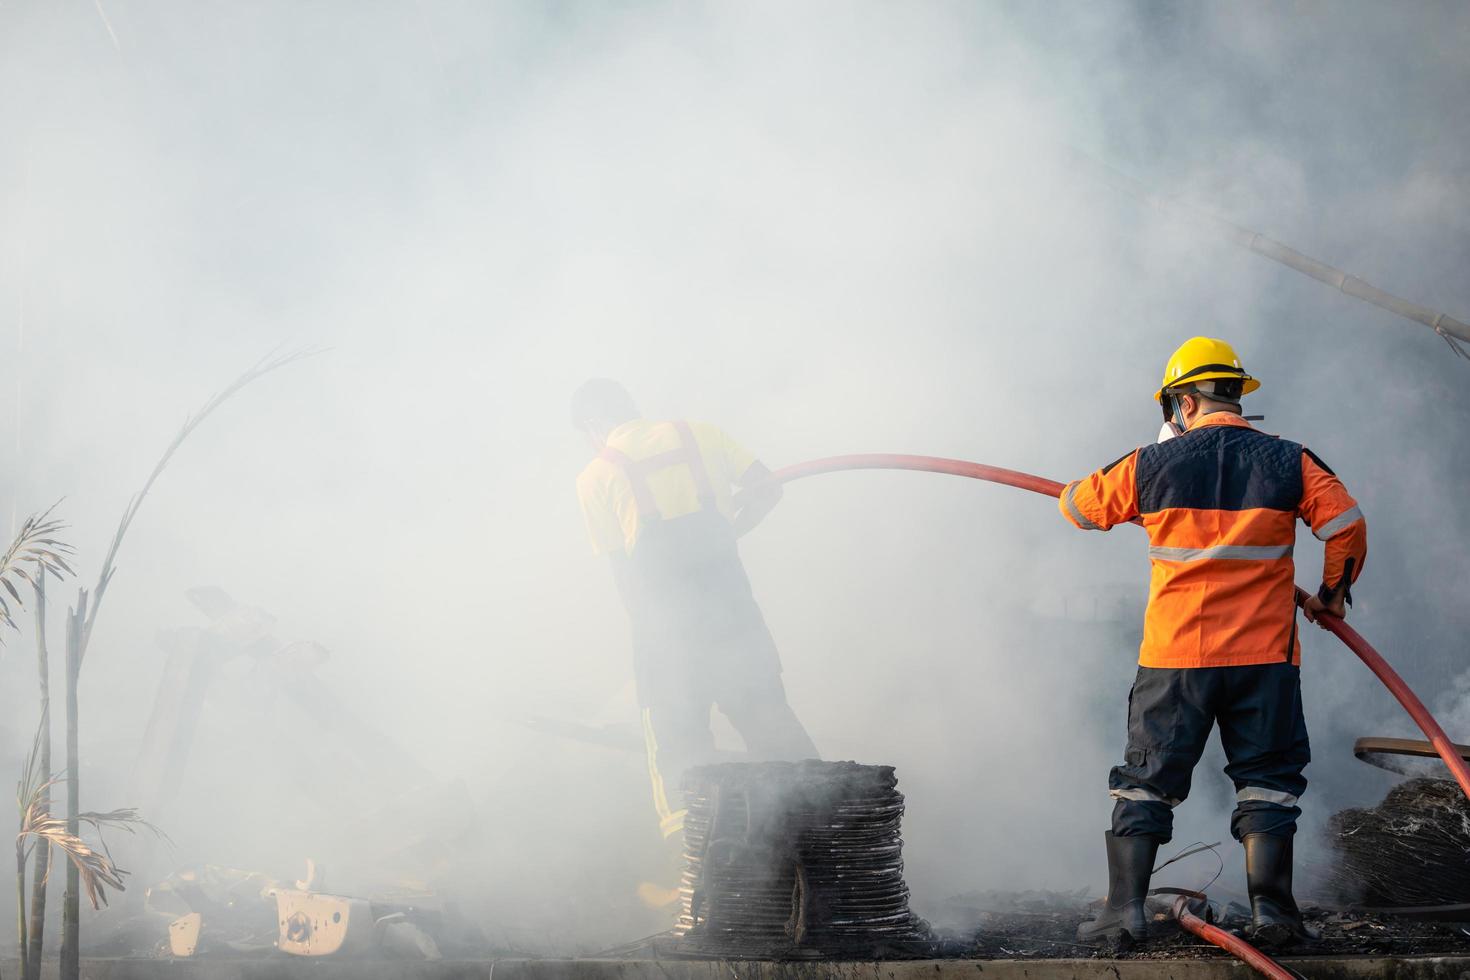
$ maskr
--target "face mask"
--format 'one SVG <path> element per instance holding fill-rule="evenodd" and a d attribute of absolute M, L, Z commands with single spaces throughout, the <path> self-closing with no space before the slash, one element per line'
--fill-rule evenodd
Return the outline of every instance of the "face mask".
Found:
<path fill-rule="evenodd" d="M 1165 419 L 1158 436 L 1157 442 L 1161 443 L 1181 435 L 1187 430 L 1184 420 L 1182 405 L 1178 396 L 1171 394 L 1167 394 L 1162 405 Z"/>

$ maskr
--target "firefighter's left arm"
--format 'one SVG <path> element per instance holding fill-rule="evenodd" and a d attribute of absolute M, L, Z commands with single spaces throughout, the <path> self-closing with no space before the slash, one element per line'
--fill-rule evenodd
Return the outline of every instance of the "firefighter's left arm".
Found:
<path fill-rule="evenodd" d="M 733 527 L 737 536 L 742 536 L 757 526 L 775 507 L 783 495 L 782 486 L 771 481 L 771 471 L 743 446 L 721 429 L 713 426 L 705 426 L 730 482 L 739 489 L 732 501 L 734 508 Z"/>
<path fill-rule="evenodd" d="M 1361 573 L 1367 552 L 1366 521 L 1357 503 L 1334 472 L 1310 450 L 1304 448 L 1302 456 L 1303 492 L 1299 515 L 1312 529 L 1314 535 L 1325 543 L 1323 581 L 1317 597 L 1330 612 L 1340 610 L 1344 602 L 1351 604 L 1351 586 Z"/>
<path fill-rule="evenodd" d="M 734 528 L 737 536 L 743 535 L 756 526 L 765 518 L 782 498 L 783 492 L 781 485 L 771 481 L 771 471 L 759 461 L 752 461 L 737 481 L 742 490 L 736 499 L 738 509 L 734 521 Z"/>
<path fill-rule="evenodd" d="M 1059 499 L 1059 508 L 1063 516 L 1076 527 L 1086 530 L 1108 530 L 1115 525 L 1133 520 L 1139 516 L 1136 478 L 1138 450 L 1134 450 L 1114 462 L 1083 479 L 1067 484 Z"/>

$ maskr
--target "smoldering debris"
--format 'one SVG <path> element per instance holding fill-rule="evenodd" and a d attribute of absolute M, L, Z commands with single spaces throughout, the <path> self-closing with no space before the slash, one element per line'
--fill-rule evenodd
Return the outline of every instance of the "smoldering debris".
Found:
<path fill-rule="evenodd" d="M 946 933 L 969 936 L 983 935 L 996 931 L 1014 931 L 1030 924 L 1037 935 L 1056 935 L 1070 939 L 1075 933 L 1075 923 L 1089 917 L 1095 896 L 1086 887 L 1072 891 L 1035 890 L 1011 891 L 989 889 L 952 896 L 931 909 L 921 905 L 932 926 Z"/>
<path fill-rule="evenodd" d="M 167 922 L 169 951 L 173 956 L 192 956 L 205 950 L 206 941 L 219 950 L 248 954 L 266 951 L 273 946 L 275 927 L 274 905 L 269 896 L 280 883 L 264 874 L 211 865 L 176 872 L 146 891 L 144 909 L 151 918 L 148 925 L 140 924 L 140 933 L 147 939 L 155 930 L 150 927 L 160 921 Z M 204 939 L 204 921 L 209 920 L 208 940 Z M 156 936 L 151 936 L 154 945 L 158 945 Z"/>
<path fill-rule="evenodd" d="M 791 958 L 894 955 L 935 938 L 926 923 L 909 910 L 909 892 L 903 876 L 901 821 L 905 804 L 892 767 L 812 760 L 798 763 L 729 763 L 693 768 L 684 779 L 690 794 L 685 822 L 686 865 L 682 883 L 683 908 L 675 931 L 680 952 L 733 957 Z"/>
<path fill-rule="evenodd" d="M 451 903 L 436 893 L 347 895 L 326 891 L 320 870 L 308 861 L 307 876 L 300 881 L 279 880 L 261 872 L 208 865 L 177 872 L 147 890 L 143 906 L 134 913 L 113 918 L 90 953 L 175 958 L 234 958 L 285 954 L 304 957 L 367 957 L 383 959 L 437 960 L 446 955 L 483 955 L 488 951 L 482 933 Z"/>
<path fill-rule="evenodd" d="M 1453 780 L 1418 776 L 1392 787 L 1376 807 L 1346 809 L 1332 816 L 1325 831 L 1337 859 L 1327 875 L 1327 885 L 1341 902 L 1368 907 L 1437 906 L 1470 902 L 1470 803 Z"/>

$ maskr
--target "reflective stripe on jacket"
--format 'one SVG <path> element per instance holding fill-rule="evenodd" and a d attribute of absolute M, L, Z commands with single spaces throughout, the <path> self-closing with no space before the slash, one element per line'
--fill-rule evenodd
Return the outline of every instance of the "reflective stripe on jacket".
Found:
<path fill-rule="evenodd" d="M 1359 507 L 1332 471 L 1302 445 L 1261 433 L 1236 414 L 1216 413 L 1201 417 L 1182 437 L 1139 449 L 1082 480 L 1068 484 L 1058 502 L 1062 513 L 1075 527 L 1106 531 L 1115 525 L 1140 518 L 1150 538 L 1151 586 L 1139 661 L 1142 666 L 1174 668 L 1300 662 L 1294 596 L 1295 519 L 1302 518 L 1325 543 L 1324 584 L 1336 589 L 1350 568 L 1355 581 L 1366 557 L 1366 525 Z"/>

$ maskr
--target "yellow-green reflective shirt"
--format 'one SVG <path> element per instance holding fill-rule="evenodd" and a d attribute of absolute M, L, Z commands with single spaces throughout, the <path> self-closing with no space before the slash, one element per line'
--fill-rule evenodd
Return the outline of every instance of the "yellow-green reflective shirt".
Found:
<path fill-rule="evenodd" d="M 641 528 L 637 504 L 627 478 L 617 464 L 599 457 L 589 463 L 576 480 L 579 500 L 596 555 L 634 551 Z M 707 471 L 717 509 L 728 519 L 733 519 L 733 485 L 743 476 L 756 459 L 718 427 L 708 423 L 690 421 L 690 426 Z M 626 421 L 609 434 L 608 445 L 634 462 L 678 449 L 683 445 L 673 422 L 641 420 Z M 688 515 L 701 509 L 696 485 L 687 463 L 677 463 L 648 474 L 647 482 L 661 517 L 666 520 Z"/>

